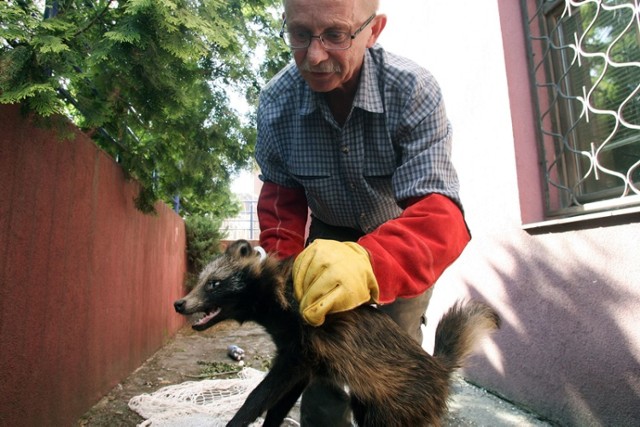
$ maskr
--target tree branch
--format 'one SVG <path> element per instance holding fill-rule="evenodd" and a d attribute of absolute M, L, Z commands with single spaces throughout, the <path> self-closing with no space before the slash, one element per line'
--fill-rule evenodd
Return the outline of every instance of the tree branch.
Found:
<path fill-rule="evenodd" d="M 110 5 L 113 1 L 114 0 L 108 0 L 107 3 L 104 8 L 100 13 L 96 14 L 92 20 L 87 23 L 87 25 L 80 29 L 75 33 L 73 34 L 72 38 L 74 38 L 86 31 L 96 23 L 101 17 L 105 15 Z"/>

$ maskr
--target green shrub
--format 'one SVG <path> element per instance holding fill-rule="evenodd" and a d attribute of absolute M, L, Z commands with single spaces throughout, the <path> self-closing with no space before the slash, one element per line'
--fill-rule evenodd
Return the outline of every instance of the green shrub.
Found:
<path fill-rule="evenodd" d="M 222 220 L 206 215 L 192 215 L 185 218 L 187 243 L 188 275 L 186 283 L 187 288 L 191 289 L 195 284 L 199 273 L 213 258 L 221 252 L 221 241 L 225 236 L 225 232 L 221 230 Z"/>

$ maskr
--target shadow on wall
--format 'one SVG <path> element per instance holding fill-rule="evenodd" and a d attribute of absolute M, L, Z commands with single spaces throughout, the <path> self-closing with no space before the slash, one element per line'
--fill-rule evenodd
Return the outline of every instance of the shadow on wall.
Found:
<path fill-rule="evenodd" d="M 640 291 L 635 273 L 622 283 L 620 272 L 632 262 L 625 264 L 623 253 L 614 252 L 600 240 L 590 239 L 576 233 L 570 236 L 548 235 L 532 238 L 526 235 L 527 249 L 511 244 L 502 245 L 501 254 L 492 253 L 484 275 L 474 275 L 473 281 L 464 280 L 471 297 L 493 302 L 503 318 L 503 327 L 488 345 L 486 358 L 474 357 L 466 374 L 471 380 L 496 391 L 546 417 L 568 425 L 637 425 L 640 417 Z"/>

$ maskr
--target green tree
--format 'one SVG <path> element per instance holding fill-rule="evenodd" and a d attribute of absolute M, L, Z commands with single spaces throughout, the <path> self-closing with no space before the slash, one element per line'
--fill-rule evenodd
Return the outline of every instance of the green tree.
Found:
<path fill-rule="evenodd" d="M 280 7 L 280 0 L 42 0 L 8 0 L 0 2 L 0 103 L 22 103 L 24 108 L 51 122 L 65 116 L 91 135 L 99 145 L 121 163 L 125 171 L 144 185 L 137 200 L 139 208 L 148 211 L 158 198 L 170 203 L 179 198 L 183 214 L 207 213 L 222 217 L 234 214 L 237 208 L 229 189 L 230 176 L 251 161 L 255 139 L 254 109 L 260 86 L 289 58 L 286 50 L 276 38 Z M 251 109 L 243 115 L 231 108 L 228 95 L 231 90 L 245 94 Z"/>

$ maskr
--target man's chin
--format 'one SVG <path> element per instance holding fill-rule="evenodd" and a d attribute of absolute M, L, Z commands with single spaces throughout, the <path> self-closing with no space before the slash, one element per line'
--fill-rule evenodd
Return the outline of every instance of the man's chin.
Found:
<path fill-rule="evenodd" d="M 305 73 L 304 77 L 311 90 L 315 92 L 329 92 L 335 89 L 339 86 L 339 80 L 337 79 L 335 74 L 309 73 Z"/>

